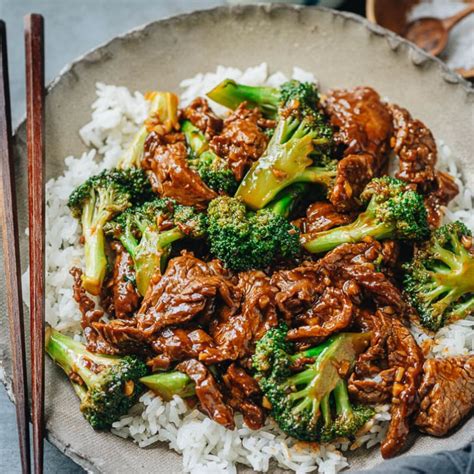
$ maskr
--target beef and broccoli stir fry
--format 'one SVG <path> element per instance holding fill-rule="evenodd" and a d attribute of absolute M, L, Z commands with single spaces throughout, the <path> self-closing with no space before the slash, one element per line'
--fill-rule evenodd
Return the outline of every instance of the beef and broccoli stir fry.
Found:
<path fill-rule="evenodd" d="M 442 225 L 443 209 L 459 191 L 452 177 L 436 169 L 437 149 L 431 131 L 402 107 L 386 103 L 369 87 L 330 91 L 322 96 L 314 84 L 289 81 L 278 88 L 245 86 L 227 79 L 208 93 L 208 98 L 230 109 L 225 119 L 215 114 L 206 98 L 199 98 L 180 109 L 177 96 L 168 92 L 148 93 L 149 115 L 115 168 L 90 178 L 71 194 L 68 207 L 81 224 L 85 257 L 82 269 L 72 268 L 74 297 L 81 311 L 84 345 L 52 329 L 47 335 L 47 352 L 66 372 L 81 400 L 81 411 L 95 429 L 104 429 L 125 414 L 147 388 L 168 400 L 180 395 L 225 428 L 234 429 L 234 412 L 240 412 L 249 428 L 260 429 L 271 416 L 282 430 L 298 440 L 324 442 L 353 437 L 374 417 L 376 404 L 391 403 L 391 422 L 380 450 L 385 458 L 401 452 L 411 427 L 437 436 L 444 435 L 467 415 L 474 405 L 474 356 L 428 359 L 408 328 L 414 320 L 428 333 L 474 313 L 474 248 L 470 231 L 461 221 Z M 397 159 L 399 168 L 394 177 L 388 175 L 389 164 Z"/>

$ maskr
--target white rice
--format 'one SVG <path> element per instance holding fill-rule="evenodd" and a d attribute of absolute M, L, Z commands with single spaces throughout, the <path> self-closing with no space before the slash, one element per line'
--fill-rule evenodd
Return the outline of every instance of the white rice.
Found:
<path fill-rule="evenodd" d="M 236 464 L 240 463 L 262 472 L 270 471 L 272 462 L 299 473 L 316 471 L 326 474 L 336 473 L 349 465 L 342 452 L 364 446 L 371 448 L 382 441 L 390 418 L 388 405 L 377 407 L 377 416 L 366 425 L 352 445 L 345 439 L 331 445 L 310 445 L 296 442 L 281 432 L 270 419 L 262 430 L 252 431 L 243 425 L 241 415 L 236 416 L 237 430 L 230 431 L 209 419 L 196 410 L 191 410 L 179 397 L 166 403 L 151 392 L 146 392 L 132 412 L 113 425 L 113 432 L 119 436 L 131 438 L 142 448 L 159 441 L 168 443 L 170 448 L 183 454 L 183 471 L 195 473 L 236 472 Z M 68 269 L 83 262 L 83 249 L 79 242 L 80 228 L 78 223 L 70 214 L 66 204 L 70 191 L 90 176 L 115 165 L 133 135 L 146 116 L 148 103 L 139 91 L 132 94 L 126 88 L 97 83 L 97 99 L 92 106 L 92 120 L 79 131 L 82 140 L 91 149 L 78 158 L 70 156 L 65 159 L 65 170 L 63 175 L 47 182 L 46 223 L 46 320 L 52 326 L 80 337 L 80 313 L 72 296 L 72 279 Z M 281 71 L 269 75 L 267 65 L 263 63 L 245 71 L 219 66 L 214 73 L 199 74 L 182 82 L 181 99 L 183 106 L 197 96 L 203 95 L 224 78 L 231 78 L 250 85 L 268 84 L 277 86 L 288 79 Z M 469 318 L 441 329 L 434 337 L 431 356 L 474 353 L 474 318 Z M 461 193 L 450 205 L 446 213 L 446 220 L 462 219 L 469 227 L 474 228 L 473 201 L 471 192 L 464 185 L 454 157 L 446 145 L 439 143 L 440 168 L 448 171 L 455 177 Z M 316 81 L 312 74 L 295 67 L 291 78 L 309 81 Z M 413 331 L 419 343 L 430 337 L 414 326 Z M 23 276 L 24 302 L 28 303 L 28 272 Z M 224 113 L 224 109 L 212 103 L 217 113 Z"/>

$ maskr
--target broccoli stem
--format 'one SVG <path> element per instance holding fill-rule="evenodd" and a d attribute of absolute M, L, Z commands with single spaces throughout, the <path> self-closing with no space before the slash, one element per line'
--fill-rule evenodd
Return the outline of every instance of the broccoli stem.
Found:
<path fill-rule="evenodd" d="M 464 248 L 460 242 L 454 242 L 454 253 L 438 245 L 435 246 L 434 254 L 436 258 L 446 265 L 445 269 L 437 267 L 435 271 L 431 273 L 438 286 L 444 287 L 448 289 L 456 289 L 456 294 L 451 295 L 456 299 L 464 293 L 474 292 L 474 268 L 468 252 Z"/>
<path fill-rule="evenodd" d="M 252 106 L 257 105 L 267 117 L 272 118 L 276 116 L 281 95 L 279 90 L 271 87 L 259 86 L 249 86 L 237 83 L 230 79 L 226 79 L 219 84 L 207 94 L 210 99 L 224 106 L 234 110 L 244 101 L 248 102 Z"/>
<path fill-rule="evenodd" d="M 157 120 L 164 132 L 169 132 L 174 129 L 177 129 L 178 123 L 177 116 L 178 98 L 175 94 L 168 92 L 151 92 L 146 97 L 150 102 L 148 116 L 148 120 Z M 118 169 L 137 168 L 141 168 L 141 160 L 143 153 L 145 141 L 149 133 L 146 122 L 140 128 L 136 133 L 132 141 L 117 165 Z"/>
<path fill-rule="evenodd" d="M 308 168 L 299 174 L 297 178 L 298 182 L 320 184 L 329 187 L 334 179 L 336 175 L 336 170 L 328 170 L 327 168 L 314 166 Z"/>
<path fill-rule="evenodd" d="M 74 371 L 77 361 L 76 354 L 81 354 L 83 350 L 82 344 L 68 337 L 63 335 L 59 332 L 47 326 L 45 334 L 46 351 L 55 362 L 62 367 L 66 374 L 68 374 Z"/>
<path fill-rule="evenodd" d="M 368 213 L 362 213 L 353 223 L 318 233 L 316 238 L 312 240 L 303 243 L 304 248 L 308 251 L 315 254 L 329 251 L 344 243 L 355 243 L 361 241 L 364 237 L 369 236 L 373 237 L 378 240 L 388 238 L 392 235 L 394 228 L 392 225 L 388 225 L 382 222 L 378 223 L 369 217 Z"/>
<path fill-rule="evenodd" d="M 171 372 L 157 373 L 141 378 L 140 381 L 150 389 L 156 393 L 162 398 L 167 401 L 172 399 L 176 395 L 185 398 L 195 395 L 195 384 L 187 374 L 177 371 L 173 371 Z"/>
<path fill-rule="evenodd" d="M 186 141 L 191 149 L 192 153 L 196 158 L 200 158 L 201 161 L 211 163 L 216 159 L 220 159 L 213 151 L 209 149 L 209 144 L 206 138 L 202 132 L 188 120 L 187 120 L 182 123 L 181 129 L 185 136 Z"/>
<path fill-rule="evenodd" d="M 133 167 L 140 167 L 140 163 L 144 148 L 144 146 L 148 133 L 146 126 L 143 125 L 136 133 L 131 142 L 129 146 L 120 160 L 118 166 L 119 169 L 125 169 Z"/>
<path fill-rule="evenodd" d="M 85 241 L 84 243 L 85 259 L 85 270 L 82 279 L 84 289 L 95 296 L 99 294 L 106 274 L 107 264 L 107 260 L 104 249 L 105 249 L 105 238 L 103 229 L 101 226 L 89 227 L 83 225 L 84 232 L 83 233 Z"/>
<path fill-rule="evenodd" d="M 305 122 L 289 118 L 279 122 L 265 152 L 252 166 L 245 176 L 235 195 L 241 198 L 249 208 L 256 210 L 261 209 L 267 205 L 282 191 L 291 185 L 298 183 L 312 183 L 329 187 L 336 175 L 336 170 L 331 167 L 320 167 L 312 166 L 313 162 L 311 155 L 315 150 L 315 141 L 319 141 L 318 132 Z"/>
<path fill-rule="evenodd" d="M 441 293 L 443 297 L 437 300 L 433 297 L 432 301 L 436 301 L 432 304 L 438 311 L 442 313 L 454 301 L 461 297 L 465 292 L 464 288 L 454 287 L 455 288 L 445 288 L 445 294 Z"/>
<path fill-rule="evenodd" d="M 270 210 L 276 214 L 286 218 L 288 218 L 294 208 L 297 201 L 299 197 L 307 191 L 306 185 L 302 183 L 298 183 L 289 187 L 281 192 L 273 201 L 268 204 L 265 208 Z"/>
<path fill-rule="evenodd" d="M 174 242 L 181 239 L 185 236 L 181 230 L 177 227 L 174 227 L 174 228 L 164 231 L 159 234 L 159 246 L 163 248 L 163 247 L 167 247 L 170 245 Z"/>
<path fill-rule="evenodd" d="M 172 243 L 184 237 L 184 235 L 177 226 L 169 230 L 159 233 L 148 228 L 143 231 L 142 237 L 140 243 L 131 254 L 134 260 L 136 269 L 136 278 L 137 288 L 141 295 L 145 295 L 152 277 L 159 269 L 162 274 L 164 272 Z"/>
<path fill-rule="evenodd" d="M 327 394 L 322 398 L 320 407 L 325 427 L 327 427 L 331 426 L 332 422 L 332 418 L 330 404 L 330 394 Z"/>
<path fill-rule="evenodd" d="M 223 192 L 230 195 L 234 194 L 238 184 L 227 160 L 222 158 L 209 148 L 209 144 L 204 134 L 195 126 L 187 120 L 182 123 L 181 129 L 185 136 L 188 145 L 191 150 L 189 164 L 192 169 L 196 171 L 207 186 L 219 193 Z"/>
<path fill-rule="evenodd" d="M 336 385 L 334 391 L 335 400 L 336 406 L 336 411 L 337 415 L 349 416 L 353 414 L 352 407 L 351 402 L 350 402 L 346 384 L 345 380 L 341 379 Z"/>
<path fill-rule="evenodd" d="M 296 386 L 304 384 L 308 384 L 315 376 L 315 371 L 311 368 L 307 369 L 297 373 L 294 375 L 288 378 L 287 385 L 290 387 Z"/>
<path fill-rule="evenodd" d="M 119 237 L 119 240 L 122 244 L 128 253 L 133 257 L 134 254 L 138 245 L 138 241 L 137 240 L 131 231 L 127 228 L 125 228 Z"/>
<path fill-rule="evenodd" d="M 58 331 L 48 327 L 45 333 L 45 349 L 54 362 L 60 366 L 68 376 L 73 373 L 78 375 L 88 387 L 92 385 L 95 377 L 93 372 L 89 367 L 91 362 L 97 365 L 110 365 L 116 363 L 115 357 L 111 356 L 95 354 L 88 352 L 83 344 L 63 334 Z M 86 390 L 82 389 L 77 394 L 84 394 Z M 76 392 L 79 385 L 73 382 Z"/>
<path fill-rule="evenodd" d="M 201 131 L 188 120 L 185 120 L 181 126 L 181 132 L 185 135 L 186 141 L 194 154 L 198 157 L 209 148 L 209 144 L 204 135 Z"/>
<path fill-rule="evenodd" d="M 313 398 L 309 397 L 309 390 L 307 386 L 306 388 L 299 391 L 291 393 L 288 398 L 294 402 L 298 402 L 291 410 L 293 414 L 297 414 L 306 411 L 311 405 L 313 414 L 317 416 L 318 412 L 319 412 L 320 400 Z"/>
<path fill-rule="evenodd" d="M 328 348 L 330 347 L 333 341 L 332 339 L 328 339 L 323 343 L 319 344 L 319 345 L 308 349 L 290 356 L 290 362 L 294 363 L 302 358 L 316 358 L 324 352 Z"/>
<path fill-rule="evenodd" d="M 452 321 L 464 318 L 466 314 L 474 313 L 474 298 L 471 298 L 463 303 L 459 304 L 453 309 L 451 319 Z"/>

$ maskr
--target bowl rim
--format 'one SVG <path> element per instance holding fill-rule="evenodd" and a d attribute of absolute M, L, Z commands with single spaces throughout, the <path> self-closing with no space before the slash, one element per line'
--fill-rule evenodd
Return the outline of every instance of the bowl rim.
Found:
<path fill-rule="evenodd" d="M 46 86 L 46 95 L 64 77 L 73 73 L 75 66 L 83 61 L 94 62 L 96 56 L 100 58 L 102 53 L 113 43 L 125 41 L 143 33 L 158 23 L 170 23 L 176 21 L 180 22 L 188 17 L 204 14 L 210 14 L 226 11 L 238 13 L 245 10 L 262 10 L 268 13 L 280 10 L 297 11 L 307 9 L 323 11 L 355 22 L 364 26 L 371 32 L 379 36 L 385 37 L 391 40 L 396 44 L 403 44 L 408 47 L 407 54 L 411 51 L 417 54 L 412 60 L 414 65 L 419 66 L 429 61 L 435 63 L 438 67 L 444 80 L 452 84 L 459 84 L 468 93 L 474 93 L 474 86 L 468 81 L 449 67 L 440 59 L 431 55 L 401 36 L 377 24 L 374 18 L 364 17 L 355 13 L 314 5 L 302 5 L 275 3 L 263 4 L 258 4 L 223 5 L 215 7 L 199 9 L 188 12 L 168 16 L 136 26 L 86 51 L 64 66 L 59 72 Z M 26 121 L 26 111 L 12 129 L 14 138 Z M 366 5 L 374 4 L 375 0 L 366 0 Z"/>

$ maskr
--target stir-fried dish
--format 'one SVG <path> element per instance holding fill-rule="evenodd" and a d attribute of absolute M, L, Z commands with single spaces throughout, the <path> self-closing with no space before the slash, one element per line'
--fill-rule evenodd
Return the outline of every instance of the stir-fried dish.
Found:
<path fill-rule="evenodd" d="M 454 356 L 442 359 L 427 358 L 408 328 L 416 320 L 428 334 L 474 313 L 474 249 L 470 230 L 460 221 L 442 224 L 443 209 L 459 191 L 453 177 L 436 169 L 437 149 L 431 130 L 400 106 L 383 102 L 375 90 L 368 87 L 331 91 L 322 96 L 314 84 L 289 81 L 278 88 L 245 86 L 227 79 L 208 93 L 208 98 L 230 109 L 225 119 L 215 114 L 204 97 L 180 109 L 177 96 L 169 92 L 148 93 L 149 115 L 116 168 L 92 177 L 75 189 L 68 200 L 72 214 L 80 220 L 85 256 L 82 269 L 73 267 L 74 297 L 81 311 L 84 344 L 52 329 L 47 334 L 47 352 L 66 372 L 80 398 L 83 415 L 95 429 L 110 428 L 149 388 L 166 400 L 179 395 L 222 426 L 235 429 L 234 414 L 240 411 L 248 428 L 259 429 L 270 416 L 284 432 L 299 440 L 323 442 L 352 438 L 373 418 L 377 404 L 391 404 L 391 421 L 380 451 L 386 459 L 400 452 L 412 427 L 438 437 L 447 433 L 468 415 L 474 404 L 474 356 Z M 387 173 L 398 162 L 394 178 Z"/>

